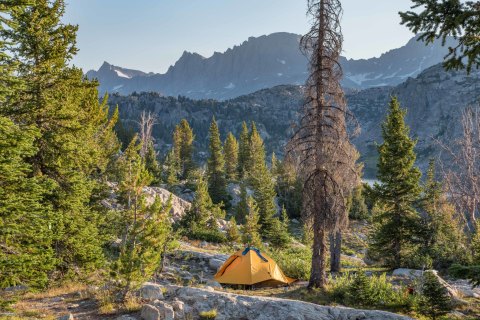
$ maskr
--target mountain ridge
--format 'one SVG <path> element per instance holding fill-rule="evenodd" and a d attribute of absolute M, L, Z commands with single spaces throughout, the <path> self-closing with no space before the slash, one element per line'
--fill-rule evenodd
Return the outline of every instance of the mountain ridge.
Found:
<path fill-rule="evenodd" d="M 164 74 L 144 72 L 120 67 L 105 63 L 98 71 L 90 70 L 86 76 L 90 78 L 97 78 L 100 83 L 100 93 L 117 92 L 124 94 L 153 91 L 168 96 L 176 96 L 181 95 L 197 99 L 210 98 L 220 100 L 226 100 L 263 89 L 285 84 L 304 84 L 308 75 L 307 59 L 299 50 L 300 35 L 282 32 L 258 37 L 251 37 L 239 45 L 229 48 L 224 53 L 216 52 L 208 58 L 185 50 L 182 55 Z M 361 89 L 380 86 L 396 86 L 410 77 L 414 77 L 427 68 L 442 61 L 447 51 L 439 41 L 427 47 L 414 37 L 405 46 L 385 52 L 379 57 L 368 59 L 351 59 L 341 58 L 344 74 L 343 84 L 344 88 Z M 447 46 L 451 44 L 452 40 L 448 40 Z"/>

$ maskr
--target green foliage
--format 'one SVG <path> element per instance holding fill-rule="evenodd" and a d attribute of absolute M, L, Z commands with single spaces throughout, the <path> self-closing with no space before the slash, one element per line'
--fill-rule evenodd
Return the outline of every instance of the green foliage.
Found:
<path fill-rule="evenodd" d="M 238 175 L 241 179 L 245 178 L 247 173 L 250 154 L 250 140 L 249 136 L 250 136 L 248 128 L 246 122 L 242 122 L 242 130 L 240 136 L 239 146 L 238 163 Z"/>
<path fill-rule="evenodd" d="M 452 303 L 447 290 L 440 282 L 437 277 L 433 272 L 428 271 L 424 273 L 421 286 L 421 297 L 419 303 L 418 310 L 421 314 L 429 317 L 430 319 L 435 320 L 441 316 L 446 314 L 452 310 Z"/>
<path fill-rule="evenodd" d="M 227 235 L 229 242 L 234 243 L 240 243 L 241 239 L 241 236 L 236 222 L 235 217 L 232 216 L 229 221 L 229 223 L 227 231 Z"/>
<path fill-rule="evenodd" d="M 24 160 L 36 153 L 33 144 L 36 134 L 31 128 L 21 128 L 8 119 L 0 116 L 0 237 L 0 288 L 18 285 L 27 285 L 33 287 L 44 287 L 47 283 L 47 275 L 54 267 L 54 257 L 51 245 L 53 236 L 51 229 L 53 221 L 53 214 L 49 205 L 44 205 L 43 200 L 47 193 L 47 189 L 50 184 L 48 180 L 30 176 L 32 167 Z"/>
<path fill-rule="evenodd" d="M 240 185 L 240 199 L 235 208 L 236 220 L 241 223 L 244 223 L 249 212 L 248 209 L 248 201 L 247 203 L 248 197 L 247 190 L 245 185 L 246 184 L 242 182 Z"/>
<path fill-rule="evenodd" d="M 147 170 L 149 171 L 153 178 L 153 184 L 157 184 L 161 183 L 162 177 L 162 170 L 161 166 L 158 161 L 157 154 L 157 153 L 154 148 L 153 143 L 154 142 L 150 142 L 148 146 L 147 151 L 145 155 L 145 165 Z"/>
<path fill-rule="evenodd" d="M 290 217 L 301 217 L 303 184 L 295 169 L 294 165 L 289 162 L 281 162 L 276 159 L 276 165 L 271 168 L 275 169 L 276 181 L 276 190 L 278 197 L 279 205 L 285 207 Z"/>
<path fill-rule="evenodd" d="M 358 220 L 364 220 L 369 218 L 369 211 L 365 202 L 365 199 L 363 195 L 363 190 L 364 188 L 362 184 L 354 189 L 350 198 L 350 205 L 349 216 L 351 219 Z"/>
<path fill-rule="evenodd" d="M 218 204 L 222 203 L 227 205 L 228 201 L 226 189 L 225 162 L 218 126 L 214 118 L 213 117 L 209 132 L 209 157 L 207 161 L 207 171 L 208 187 L 209 193 L 212 199 L 213 203 Z"/>
<path fill-rule="evenodd" d="M 288 276 L 293 278 L 306 281 L 310 278 L 311 262 L 311 251 L 309 248 L 293 247 L 287 247 L 285 248 L 275 248 L 271 249 L 268 253 L 277 263 L 280 267 L 283 272 Z"/>
<path fill-rule="evenodd" d="M 123 294 L 123 300 L 130 291 L 139 287 L 142 283 L 151 278 L 160 265 L 162 250 L 168 241 L 171 230 L 168 218 L 171 207 L 171 199 L 168 204 L 164 205 L 159 198 L 155 199 L 154 203 L 148 206 L 143 193 L 143 188 L 151 183 L 152 177 L 145 165 L 145 161 L 139 154 L 141 147 L 136 136 L 119 159 L 117 164 L 119 173 L 119 188 L 122 202 L 125 207 L 122 218 L 123 227 L 122 238 L 122 245 L 119 258 L 113 265 L 113 270 Z"/>
<path fill-rule="evenodd" d="M 448 270 L 450 275 L 453 277 L 461 279 L 469 279 L 474 286 L 480 286 L 480 265 L 466 266 L 465 266 L 458 264 L 452 264 L 452 265 Z"/>
<path fill-rule="evenodd" d="M 215 319 L 217 316 L 217 310 L 215 309 L 214 309 L 207 311 L 203 311 L 199 313 L 200 319 L 202 320 Z"/>
<path fill-rule="evenodd" d="M 190 126 L 186 119 L 182 119 L 180 123 L 175 128 L 173 136 L 173 140 L 174 160 L 178 167 L 177 167 L 180 178 L 184 179 L 188 177 L 191 170 L 195 169 L 195 165 L 193 159 L 193 146 L 194 136 L 193 131 Z"/>
<path fill-rule="evenodd" d="M 48 179 L 51 183 L 49 195 L 41 198 L 43 209 L 53 211 L 51 223 L 47 223 L 53 235 L 53 246 L 57 271 L 56 275 L 75 274 L 96 269 L 103 263 L 102 242 L 98 229 L 103 212 L 97 205 L 101 187 L 100 178 L 105 172 L 112 157 L 118 149 L 118 143 L 113 131 L 119 112 L 109 113 L 106 97 L 100 104 L 98 98 L 97 83 L 86 80 L 81 70 L 69 67 L 70 60 L 77 51 L 75 44 L 77 26 L 61 23 L 61 18 L 64 13 L 64 2 L 60 0 L 55 1 L 39 0 L 16 8 L 9 13 L 10 27 L 1 31 L 2 43 L 9 43 L 4 49 L 14 55 L 7 64 L 15 67 L 14 74 L 21 86 L 17 87 L 6 104 L 2 104 L 1 113 L 18 123 L 30 127 L 37 133 L 33 142 L 35 153 L 26 159 L 32 169 L 31 176 L 40 179 Z"/>
<path fill-rule="evenodd" d="M 231 181 L 235 181 L 238 177 L 238 162 L 239 148 L 238 143 L 234 135 L 230 132 L 229 132 L 226 139 L 224 144 L 225 164 L 225 171 L 227 180 Z"/>
<path fill-rule="evenodd" d="M 476 231 L 473 235 L 472 237 L 471 244 L 472 253 L 473 263 L 480 266 L 480 224 L 478 221 L 475 229 Z"/>
<path fill-rule="evenodd" d="M 275 232 L 278 231 L 278 225 L 274 217 L 277 212 L 275 201 L 276 193 L 273 178 L 265 162 L 265 152 L 263 142 L 263 140 L 258 132 L 254 123 L 252 125 L 250 136 L 250 150 L 249 163 L 247 167 L 249 181 L 253 191 L 253 196 L 258 207 L 262 229 L 267 240 L 273 240 Z"/>
<path fill-rule="evenodd" d="M 245 223 L 242 227 L 242 239 L 244 243 L 262 249 L 263 245 L 259 231 L 260 232 L 258 207 L 257 206 L 254 199 L 250 196 L 247 200 L 247 206 L 248 212 L 245 218 Z"/>
<path fill-rule="evenodd" d="M 273 221 L 273 231 L 271 234 L 267 234 L 267 238 L 270 239 L 271 244 L 276 247 L 285 247 L 291 243 L 291 239 L 290 234 L 288 229 L 289 227 L 289 219 L 285 207 L 282 208 L 281 220 L 275 217 Z"/>
<path fill-rule="evenodd" d="M 419 215 L 414 206 L 419 197 L 421 189 L 419 185 L 421 173 L 414 165 L 416 158 L 414 150 L 416 142 L 409 137 L 409 129 L 406 125 L 404 119 L 406 112 L 400 108 L 398 100 L 394 96 L 389 107 L 389 113 L 382 127 L 382 134 L 384 141 L 378 148 L 379 153 L 378 172 L 378 179 L 381 183 L 375 185 L 375 191 L 380 210 L 379 214 L 374 216 L 375 228 L 371 240 L 371 248 L 381 256 L 389 266 L 394 267 L 404 266 L 407 262 L 407 257 L 416 250 L 415 236 L 419 219 Z"/>
<path fill-rule="evenodd" d="M 177 162 L 175 155 L 175 150 L 171 149 L 167 154 L 165 161 L 165 164 L 167 168 L 164 179 L 169 186 L 172 186 L 178 183 L 178 173 L 179 169 L 178 168 L 179 164 Z"/>
<path fill-rule="evenodd" d="M 441 183 L 435 180 L 435 162 L 431 159 L 427 174 L 427 178 L 423 189 L 423 193 L 421 201 L 421 206 L 424 211 L 420 220 L 419 233 L 422 243 L 419 254 L 430 259 L 435 268 L 447 268 L 451 263 L 465 261 L 467 251 L 464 245 L 465 241 L 463 233 L 460 226 L 455 217 L 455 210 L 453 205 L 449 204 L 443 190 Z"/>
<path fill-rule="evenodd" d="M 402 23 L 406 25 L 413 33 L 420 34 L 419 40 L 429 43 L 433 43 L 435 39 L 442 39 L 444 46 L 448 36 L 453 36 L 458 42 L 457 46 L 449 49 L 449 53 L 445 58 L 444 65 L 447 70 L 454 69 L 462 69 L 466 68 L 469 73 L 473 67 L 480 68 L 480 39 L 479 41 L 480 27 L 479 18 L 480 2 L 476 1 L 470 1 L 448 0 L 443 1 L 421 0 L 412 0 L 414 9 L 422 8 L 423 10 L 400 12 Z"/>

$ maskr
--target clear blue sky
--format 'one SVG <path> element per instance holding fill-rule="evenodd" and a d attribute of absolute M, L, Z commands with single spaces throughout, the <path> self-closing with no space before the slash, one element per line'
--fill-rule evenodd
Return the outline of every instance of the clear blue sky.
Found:
<path fill-rule="evenodd" d="M 184 50 L 197 52 L 209 58 L 215 51 L 223 52 L 228 48 L 241 43 L 251 36 L 258 36 L 282 31 L 303 34 L 308 30 L 308 22 L 305 14 L 306 0 L 67 0 L 67 11 L 63 21 L 79 25 L 78 44 L 80 51 L 73 63 L 86 70 L 96 69 L 105 61 L 124 67 L 162 73 L 179 58 Z M 343 20 L 344 44 L 344 55 L 349 58 L 369 58 L 405 44 L 413 35 L 404 27 L 399 25 L 400 20 L 397 11 L 410 9 L 411 0 L 343 0 L 344 14 Z"/>

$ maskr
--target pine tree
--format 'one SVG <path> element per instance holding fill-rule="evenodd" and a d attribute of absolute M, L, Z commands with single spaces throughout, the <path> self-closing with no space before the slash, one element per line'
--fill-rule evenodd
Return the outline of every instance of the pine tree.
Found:
<path fill-rule="evenodd" d="M 231 181 L 235 181 L 238 176 L 238 157 L 239 149 L 237 141 L 234 135 L 230 132 L 227 137 L 224 144 L 225 162 L 225 171 L 227 180 Z"/>
<path fill-rule="evenodd" d="M 421 218 L 420 231 L 419 237 L 422 241 L 422 245 L 420 250 L 420 254 L 431 259 L 435 267 L 443 267 L 461 259 L 465 252 L 462 244 L 463 240 L 463 233 L 459 225 L 454 216 L 456 211 L 453 206 L 448 203 L 446 195 L 444 194 L 442 184 L 436 180 L 435 161 L 431 158 L 427 172 L 426 180 L 423 189 L 423 195 L 421 201 L 421 206 L 424 211 Z"/>
<path fill-rule="evenodd" d="M 273 240 L 274 235 L 278 230 L 278 224 L 275 220 L 275 215 L 277 212 L 275 201 L 276 194 L 274 181 L 268 168 L 265 162 L 265 152 L 262 139 L 259 134 L 254 123 L 252 123 L 250 138 L 250 152 L 248 169 L 248 179 L 253 191 L 253 196 L 258 206 L 260 217 L 260 223 L 268 240 Z"/>
<path fill-rule="evenodd" d="M 46 198 L 45 204 L 50 205 L 54 211 L 54 222 L 51 226 L 54 236 L 54 245 L 57 265 L 62 274 L 76 270 L 89 270 L 99 267 L 103 261 L 102 244 L 98 229 L 98 223 L 101 219 L 100 211 L 95 204 L 98 198 L 97 193 L 101 188 L 100 179 L 118 148 L 118 142 L 112 131 L 119 113 L 117 111 L 110 117 L 106 98 L 99 104 L 97 87 L 98 83 L 86 80 L 81 70 L 69 67 L 70 61 L 77 51 L 75 44 L 77 27 L 60 22 L 66 8 L 63 1 L 38 0 L 11 12 L 9 16 L 14 27 L 1 31 L 2 40 L 10 44 L 6 49 L 14 54 L 15 74 L 22 83 L 21 89 L 2 111 L 17 122 L 34 127 L 38 134 L 34 141 L 35 154 L 27 159 L 33 170 L 32 176 L 50 178 L 53 182 L 53 194 Z"/>
<path fill-rule="evenodd" d="M 228 229 L 227 230 L 228 240 L 232 243 L 239 243 L 241 239 L 240 233 L 238 228 L 236 220 L 234 216 L 232 216 L 229 221 Z"/>
<path fill-rule="evenodd" d="M 281 165 L 280 161 L 277 158 L 275 152 L 272 152 L 271 159 L 271 170 L 272 176 L 276 177 L 279 173 L 279 172 Z"/>
<path fill-rule="evenodd" d="M 283 206 L 281 216 L 282 220 L 275 217 L 273 220 L 273 225 L 271 233 L 266 236 L 270 241 L 273 246 L 280 247 L 284 247 L 291 242 L 291 238 L 288 230 L 289 226 L 289 219 L 285 208 Z"/>
<path fill-rule="evenodd" d="M 207 167 L 208 187 L 209 193 L 212 199 L 213 203 L 218 204 L 222 203 L 225 205 L 228 201 L 226 189 L 225 168 L 225 162 L 222 145 L 220 138 L 219 130 L 214 117 L 212 121 L 209 132 L 210 136 L 209 141 L 209 157 L 207 161 Z"/>
<path fill-rule="evenodd" d="M 167 168 L 166 173 L 165 179 L 166 183 L 170 186 L 174 185 L 178 183 L 178 164 L 176 160 L 175 153 L 174 149 L 171 149 L 167 154 L 166 158 L 165 159 L 165 164 Z"/>
<path fill-rule="evenodd" d="M 48 275 L 55 267 L 52 246 L 53 235 L 51 229 L 53 221 L 51 207 L 42 203 L 50 184 L 48 180 L 31 176 L 31 166 L 25 162 L 25 159 L 35 154 L 36 150 L 33 145 L 36 132 L 30 128 L 21 128 L 8 119 L 0 116 L 0 246 L 0 288 L 18 285 L 25 285 L 36 288 L 46 286 L 48 279 Z"/>
<path fill-rule="evenodd" d="M 242 239 L 245 244 L 259 248 L 263 247 L 263 246 L 259 232 L 260 228 L 259 223 L 259 216 L 258 209 L 256 205 L 255 200 L 250 196 L 247 200 L 248 214 L 247 214 L 245 223 L 242 228 L 242 235 L 243 233 Z"/>
<path fill-rule="evenodd" d="M 171 208 L 171 199 L 167 205 L 162 204 L 161 200 L 157 197 L 152 205 L 147 206 L 143 192 L 143 188 L 153 181 L 153 177 L 145 166 L 145 162 L 140 155 L 141 144 L 139 144 L 136 135 L 118 162 L 121 179 L 119 183 L 119 189 L 125 208 L 122 219 L 124 226 L 122 234 L 122 245 L 119 257 L 113 267 L 120 285 L 123 299 L 133 290 L 152 277 L 155 271 L 159 268 L 161 259 L 161 252 L 169 238 L 170 224 L 168 219 Z"/>
<path fill-rule="evenodd" d="M 153 184 L 157 184 L 161 183 L 162 177 L 162 170 L 161 166 L 158 161 L 157 157 L 157 153 L 154 147 L 152 142 L 150 142 L 148 146 L 147 151 L 145 155 L 145 165 L 147 169 L 153 177 Z"/>
<path fill-rule="evenodd" d="M 247 189 L 245 183 L 242 182 L 240 185 L 240 199 L 235 208 L 236 220 L 241 223 L 243 223 L 246 221 L 246 217 L 248 214 L 248 198 Z"/>
<path fill-rule="evenodd" d="M 178 165 L 180 177 L 184 179 L 188 178 L 191 172 L 195 167 L 193 159 L 193 146 L 194 136 L 193 131 L 186 119 L 182 119 L 180 123 L 175 128 L 173 136 L 175 160 Z"/>
<path fill-rule="evenodd" d="M 363 194 L 363 189 L 364 189 L 363 185 L 360 185 L 353 190 L 352 195 L 350 199 L 350 202 L 349 217 L 356 220 L 367 219 L 369 215 L 369 213 Z"/>
<path fill-rule="evenodd" d="M 249 163 L 250 149 L 250 134 L 246 122 L 242 122 L 242 130 L 240 135 L 238 157 L 238 175 L 240 179 L 244 178 L 246 176 L 248 163 Z"/>
<path fill-rule="evenodd" d="M 387 117 L 382 126 L 382 134 L 384 141 L 378 148 L 379 153 L 378 172 L 378 179 L 381 183 L 375 185 L 375 191 L 383 210 L 376 218 L 377 227 L 373 235 L 372 248 L 382 256 L 391 267 L 401 267 L 407 263 L 406 259 L 415 247 L 415 233 L 419 216 L 414 207 L 415 203 L 419 198 L 420 192 L 419 184 L 421 173 L 415 166 L 416 155 L 414 149 L 416 142 L 409 137 L 409 130 L 404 121 L 406 111 L 402 110 L 396 97 L 391 100 Z"/>
<path fill-rule="evenodd" d="M 441 316 L 446 314 L 452 310 L 452 304 L 447 290 L 440 282 L 436 275 L 430 271 L 426 271 L 423 276 L 421 288 L 421 298 L 419 304 L 419 312 L 423 315 L 428 316 L 430 319 L 435 320 Z"/>
<path fill-rule="evenodd" d="M 208 188 L 207 184 L 204 179 L 200 179 L 198 183 L 197 188 L 193 202 L 191 207 L 184 219 L 183 223 L 188 229 L 193 230 L 197 229 L 204 230 L 212 226 L 213 215 L 212 214 L 212 209 L 214 206 L 213 202 L 208 192 Z"/>

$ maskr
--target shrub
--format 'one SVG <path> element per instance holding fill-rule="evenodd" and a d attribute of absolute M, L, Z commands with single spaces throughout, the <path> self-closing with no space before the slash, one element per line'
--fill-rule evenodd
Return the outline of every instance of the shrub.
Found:
<path fill-rule="evenodd" d="M 199 317 L 200 315 L 200 319 L 205 320 L 211 319 L 215 319 L 217 316 L 217 310 L 215 309 L 211 309 L 213 310 L 205 311 L 200 312 Z"/>
<path fill-rule="evenodd" d="M 435 320 L 440 316 L 447 314 L 448 312 L 452 310 L 452 304 L 446 288 L 441 284 L 436 275 L 432 272 L 425 272 L 422 281 L 421 289 L 422 293 L 418 308 L 421 314 L 429 317 L 430 319 Z"/>
<path fill-rule="evenodd" d="M 285 274 L 290 277 L 301 280 L 307 280 L 310 278 L 311 260 L 311 250 L 307 248 L 289 248 L 287 249 L 273 249 L 269 252 L 271 256 L 277 263 Z"/>
<path fill-rule="evenodd" d="M 472 284 L 476 286 L 480 286 L 480 265 L 470 266 L 464 266 L 457 264 L 453 264 L 448 270 L 450 275 L 455 278 L 463 279 L 467 279 L 471 280 Z"/>
<path fill-rule="evenodd" d="M 207 230 L 200 229 L 196 229 L 192 230 L 186 234 L 185 235 L 192 239 L 210 242 L 215 243 L 226 243 L 227 239 L 225 235 L 220 231 L 218 229 L 214 228 L 215 229 L 205 229 Z"/>

